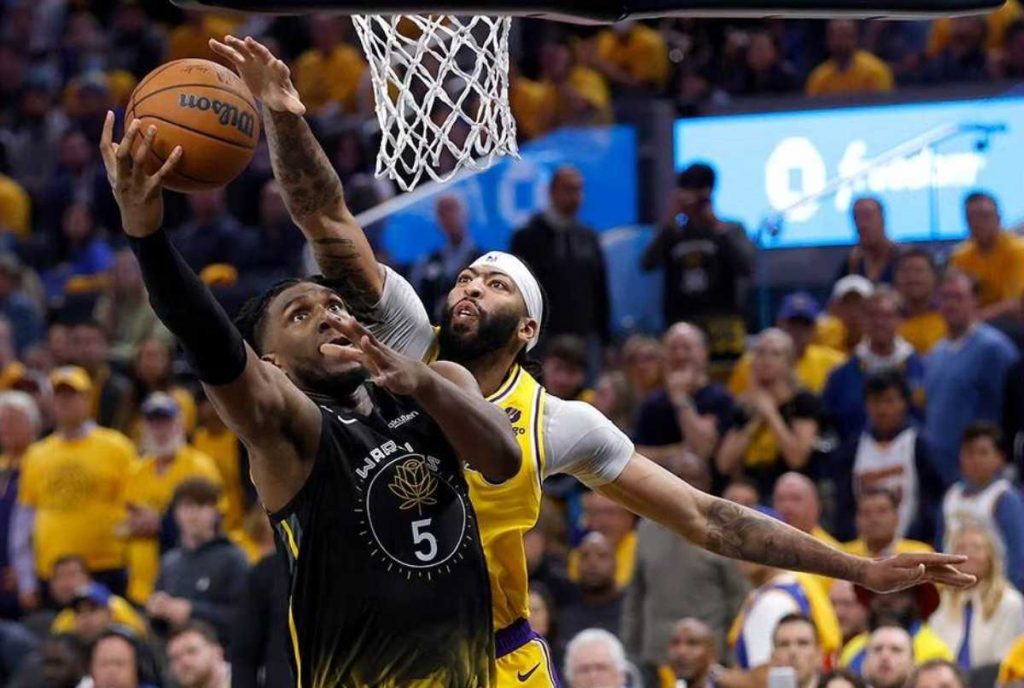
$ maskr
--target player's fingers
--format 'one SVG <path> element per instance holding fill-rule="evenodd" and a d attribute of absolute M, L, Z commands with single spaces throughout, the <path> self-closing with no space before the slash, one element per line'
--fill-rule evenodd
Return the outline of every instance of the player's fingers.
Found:
<path fill-rule="evenodd" d="M 156 135 L 156 126 L 150 125 L 145 131 L 142 136 L 141 143 L 132 154 L 133 164 L 133 172 L 137 174 L 142 174 L 143 164 L 148 156 L 151 149 L 152 143 Z"/>
<path fill-rule="evenodd" d="M 115 117 L 113 111 L 108 111 L 105 118 L 101 135 L 100 146 L 101 155 L 103 162 L 108 174 L 112 173 L 115 169 L 115 155 L 116 149 L 113 143 L 113 130 Z"/>
<path fill-rule="evenodd" d="M 126 178 L 131 171 L 131 149 L 141 127 L 141 121 L 135 118 L 130 124 L 115 154 L 116 163 L 118 175 Z"/>
<path fill-rule="evenodd" d="M 171 172 L 175 170 L 183 154 L 183 150 L 181 146 L 175 146 L 171 153 L 154 175 L 150 176 L 151 192 L 156 192 L 162 185 L 163 181 Z"/>
<path fill-rule="evenodd" d="M 225 43 L 243 56 L 246 61 L 254 57 L 253 52 L 246 42 L 232 35 L 227 35 L 225 38 Z"/>
<path fill-rule="evenodd" d="M 977 581 L 976 577 L 958 570 L 950 566 L 943 566 L 945 567 L 930 568 L 928 574 L 929 579 L 933 582 L 958 587 L 966 587 L 972 585 Z"/>
<path fill-rule="evenodd" d="M 359 341 L 359 347 L 378 367 L 383 368 L 391 367 L 391 362 L 389 352 L 378 344 L 369 334 L 364 334 Z"/>
<path fill-rule="evenodd" d="M 901 566 L 909 568 L 917 565 L 933 566 L 954 565 L 961 564 L 967 561 L 967 557 L 962 555 L 957 555 L 937 553 L 920 553 L 916 554 L 906 554 L 900 555 L 893 560 Z"/>
<path fill-rule="evenodd" d="M 365 364 L 366 360 L 366 354 L 353 346 L 345 346 L 329 343 L 325 343 L 320 346 L 320 352 L 325 356 L 339 362 L 357 362 Z"/>
<path fill-rule="evenodd" d="M 213 52 L 227 59 L 238 66 L 244 64 L 245 60 L 242 54 L 230 46 L 215 39 L 211 38 L 209 41 L 209 46 Z"/>
<path fill-rule="evenodd" d="M 277 59 L 269 49 L 261 43 L 250 36 L 247 36 L 244 40 L 245 45 L 247 46 L 251 53 L 266 64 L 271 64 Z"/>

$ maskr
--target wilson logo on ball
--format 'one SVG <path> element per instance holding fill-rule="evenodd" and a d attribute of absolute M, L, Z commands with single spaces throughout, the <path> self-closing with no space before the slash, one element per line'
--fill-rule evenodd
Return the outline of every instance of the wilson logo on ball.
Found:
<path fill-rule="evenodd" d="M 254 126 L 254 116 L 240 111 L 237 106 L 203 96 L 179 94 L 179 106 L 183 108 L 197 109 L 201 111 L 211 111 L 218 115 L 220 125 L 231 126 L 247 136 L 252 138 Z"/>

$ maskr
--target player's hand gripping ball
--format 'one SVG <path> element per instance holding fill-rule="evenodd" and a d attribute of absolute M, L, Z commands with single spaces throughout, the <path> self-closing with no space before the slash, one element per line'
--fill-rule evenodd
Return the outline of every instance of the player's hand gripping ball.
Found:
<path fill-rule="evenodd" d="M 260 117 L 254 98 L 243 80 L 230 69 L 214 62 L 200 59 L 183 59 L 167 63 L 148 74 L 136 87 L 128 101 L 125 122 L 140 119 L 143 131 L 156 124 L 158 132 L 143 166 L 147 174 L 154 175 L 177 145 L 182 147 L 182 161 L 163 181 L 164 187 L 181 192 L 191 192 L 221 187 L 236 178 L 251 161 L 260 136 Z M 140 136 L 134 143 L 137 147 L 141 142 Z"/>

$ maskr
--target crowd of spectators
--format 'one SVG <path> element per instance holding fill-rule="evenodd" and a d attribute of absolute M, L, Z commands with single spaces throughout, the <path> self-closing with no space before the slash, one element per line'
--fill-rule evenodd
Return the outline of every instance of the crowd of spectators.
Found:
<path fill-rule="evenodd" d="M 745 308 L 758 255 L 743 226 L 720 217 L 714 208 L 715 170 L 697 163 L 680 174 L 670 219 L 657 229 L 636 269 L 663 273 L 665 332 L 614 338 L 605 259 L 597 235 L 578 218 L 586 184 L 571 166 L 552 174 L 548 201 L 512 239 L 510 249 L 529 263 L 547 291 L 551 316 L 537 369 L 552 395 L 591 402 L 631 436 L 639 451 L 699 488 L 762 511 L 837 547 L 866 556 L 938 550 L 967 554 L 980 584 L 966 593 L 926 587 L 880 596 L 848 583 L 728 561 L 705 552 L 566 478 L 548 482 L 541 522 L 527 535 L 533 627 L 547 638 L 571 688 L 757 687 L 782 674 L 800 688 L 1010 686 L 1024 682 L 1024 510 L 1017 475 L 1024 462 L 1024 240 L 1002 227 L 997 198 L 979 191 L 963 201 L 968 238 L 955 247 L 900 246 L 887 236 L 884 201 L 864 196 L 851 205 L 858 241 L 841 260 L 824 304 L 810 288 L 785 294 L 768 329 L 752 327 Z M 96 145 L 105 110 L 121 110 L 135 82 L 166 59 L 213 58 L 206 40 L 231 32 L 261 36 L 290 63 L 297 86 L 355 209 L 371 206 L 393 191 L 368 175 L 374 140 L 366 65 L 347 20 L 327 16 L 275 19 L 184 13 L 167 3 L 9 0 L 0 7 L 0 684 L 28 688 L 211 688 L 289 685 L 286 582 L 269 523 L 248 482 L 245 451 L 212 409 L 150 307 L 135 258 L 125 248 Z M 671 21 L 588 30 L 532 21 L 518 23 L 510 98 L 526 138 L 563 126 L 608 123 L 622 99 L 666 96 L 685 114 L 734 97 L 797 93 L 813 96 L 888 90 L 910 85 L 1021 78 L 1024 73 L 1024 18 L 1016 0 L 990 16 L 929 22 Z M 263 284 L 299 272 L 303 248 L 261 147 L 248 171 L 227 189 L 168 198 L 166 222 L 184 256 L 230 312 Z M 441 195 L 435 209 L 443 247 L 402 268 L 434 315 L 458 270 L 478 255 L 460 199 Z"/>

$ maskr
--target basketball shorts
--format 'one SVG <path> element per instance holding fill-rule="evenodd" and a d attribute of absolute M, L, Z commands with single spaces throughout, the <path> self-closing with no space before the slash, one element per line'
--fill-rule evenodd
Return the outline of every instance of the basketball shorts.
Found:
<path fill-rule="evenodd" d="M 496 658 L 498 678 L 497 688 L 561 688 L 553 662 L 550 650 L 542 637 L 533 631 L 526 619 L 520 619 L 509 626 L 496 632 Z"/>

